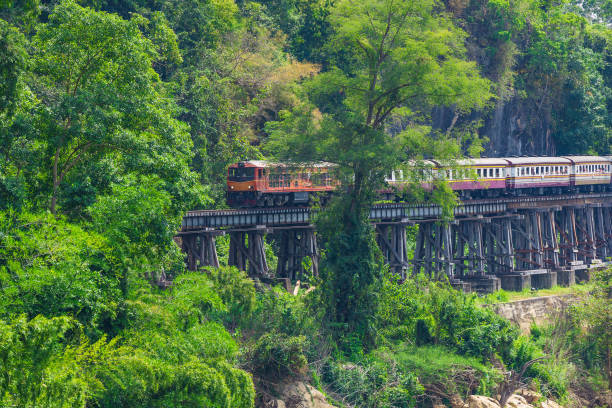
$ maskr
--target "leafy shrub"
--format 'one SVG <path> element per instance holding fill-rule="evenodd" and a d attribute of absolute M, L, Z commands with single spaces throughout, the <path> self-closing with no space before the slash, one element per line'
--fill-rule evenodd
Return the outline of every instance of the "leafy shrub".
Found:
<path fill-rule="evenodd" d="M 89 373 L 89 366 L 104 360 L 107 351 L 114 344 L 108 344 L 104 338 L 92 345 L 83 338 L 79 330 L 77 321 L 67 317 L 57 317 L 47 318 L 39 316 L 29 320 L 23 315 L 9 321 L 0 320 L 0 403 L 1 407 L 55 407 L 60 408 L 85 407 L 89 398 L 103 389 L 102 384 Z"/>
<path fill-rule="evenodd" d="M 445 347 L 437 346 L 416 347 L 403 343 L 389 348 L 383 348 L 376 351 L 377 356 L 396 365 L 401 372 L 410 372 L 417 376 L 420 382 L 431 395 L 442 395 L 451 396 L 455 394 L 466 395 L 476 393 L 487 395 L 491 393 L 501 376 L 498 371 L 482 363 L 476 358 L 458 355 Z"/>
<path fill-rule="evenodd" d="M 358 363 L 341 363 L 329 360 L 323 368 L 323 381 L 327 384 L 327 388 L 345 403 L 351 406 L 368 407 L 399 407 L 406 408 L 416 406 L 417 397 L 422 394 L 424 390 L 415 374 L 409 371 L 403 370 L 391 359 L 385 355 L 371 354 Z"/>
<path fill-rule="evenodd" d="M 104 364 L 96 366 L 96 374 L 105 386 L 105 390 L 96 400 L 97 406 L 104 407 L 126 406 L 135 407 L 201 406 L 219 408 L 251 408 L 254 403 L 254 391 L 251 375 L 236 367 L 239 348 L 235 340 L 219 322 L 212 320 L 228 310 L 207 274 L 191 273 L 182 275 L 175 280 L 172 288 L 160 294 L 145 290 L 138 294 L 137 298 L 128 302 L 129 329 L 124 334 L 122 348 Z"/>
<path fill-rule="evenodd" d="M 110 249 L 103 237 L 48 214 L 15 213 L 8 211 L 0 213 L 0 317 L 7 319 L 25 313 L 30 319 L 40 314 L 48 317 L 68 315 L 77 319 L 91 337 L 99 337 L 120 308 L 117 300 L 120 296 L 117 276 L 118 272 L 112 269 Z"/>
<path fill-rule="evenodd" d="M 378 319 L 382 334 L 389 341 L 405 340 L 409 339 L 420 344 L 431 342 L 435 344 L 443 344 L 460 353 L 487 359 L 496 353 L 507 355 L 518 331 L 506 320 L 495 314 L 492 310 L 480 307 L 476 301 L 476 296 L 455 290 L 447 283 L 430 281 L 421 275 L 414 280 L 408 280 L 400 284 L 395 276 L 386 276 L 381 296 L 381 306 Z M 433 337 L 428 339 L 427 332 Z"/>
<path fill-rule="evenodd" d="M 253 372 L 264 377 L 278 379 L 304 374 L 307 367 L 307 360 L 304 354 L 305 336 L 290 336 L 276 332 L 272 332 L 262 335 L 253 346 L 248 354 L 248 359 Z"/>
<path fill-rule="evenodd" d="M 250 332 L 255 337 L 274 331 L 285 334 L 289 336 L 297 336 L 302 335 L 309 339 L 315 338 L 320 327 L 320 322 L 317 322 L 310 305 L 312 299 L 311 294 L 294 296 L 286 292 L 286 290 L 279 287 L 275 287 L 270 290 L 256 293 L 256 304 L 252 318 L 249 322 L 244 322 L 242 327 Z"/>
<path fill-rule="evenodd" d="M 218 268 L 207 268 L 206 272 L 209 278 L 212 282 L 217 293 L 220 297 L 225 305 L 227 310 L 218 317 L 227 326 L 234 328 L 242 322 L 250 320 L 255 306 L 256 299 L 253 281 L 247 276 L 246 272 L 238 270 L 236 267 L 222 267 Z"/>

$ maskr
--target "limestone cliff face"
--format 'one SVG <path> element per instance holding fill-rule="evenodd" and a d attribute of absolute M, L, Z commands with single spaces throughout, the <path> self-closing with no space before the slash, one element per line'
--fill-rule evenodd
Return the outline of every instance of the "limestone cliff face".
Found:
<path fill-rule="evenodd" d="M 549 155 L 556 155 L 557 153 L 554 141 L 551 135 L 551 120 L 548 112 L 535 106 L 533 102 L 515 96 L 507 100 L 497 102 L 493 108 L 486 112 L 478 112 L 462 120 L 482 120 L 482 126 L 478 131 L 479 135 L 490 140 L 484 146 L 483 156 L 494 157 Z M 451 108 L 439 107 L 432 112 L 433 127 L 444 131 L 453 125 L 454 112 Z"/>

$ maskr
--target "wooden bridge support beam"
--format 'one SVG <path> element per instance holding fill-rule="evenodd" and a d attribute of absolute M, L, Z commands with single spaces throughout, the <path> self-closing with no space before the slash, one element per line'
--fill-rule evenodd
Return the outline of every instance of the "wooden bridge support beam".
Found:
<path fill-rule="evenodd" d="M 216 236 L 223 235 L 223 231 L 213 230 L 203 230 L 182 234 L 180 235 L 182 243 L 182 249 L 187 255 L 187 264 L 188 270 L 193 271 L 206 266 L 219 267 L 219 263 L 216 249 L 215 240 Z"/>
<path fill-rule="evenodd" d="M 492 219 L 489 224 L 483 224 L 483 234 L 485 242 L 486 273 L 490 275 L 500 275 L 514 272 L 514 247 L 512 237 L 511 219 L 507 218 Z"/>
<path fill-rule="evenodd" d="M 485 274 L 485 257 L 483 241 L 483 222 L 491 222 L 487 218 L 480 220 L 467 220 L 465 221 L 459 220 L 459 224 L 454 228 L 455 232 L 455 242 L 456 244 L 454 258 L 459 273 L 457 278 L 472 276 L 481 276 Z"/>
<path fill-rule="evenodd" d="M 308 226 L 306 227 L 299 227 L 279 228 L 274 230 L 275 239 L 278 243 L 279 249 L 276 277 L 283 278 L 287 278 L 292 281 L 297 280 L 302 280 L 306 271 L 304 269 L 303 260 L 306 256 L 311 259 L 312 273 L 314 276 L 318 276 L 319 253 L 318 251 L 316 235 L 313 227 Z"/>
<path fill-rule="evenodd" d="M 601 208 L 602 214 L 603 223 L 604 239 L 607 245 L 607 251 L 608 257 L 612 257 L 612 206 L 605 206 Z"/>
<path fill-rule="evenodd" d="M 598 258 L 605 261 L 610 255 L 608 244 L 606 237 L 606 230 L 605 226 L 606 220 L 605 221 L 606 212 L 604 207 L 600 206 L 594 208 L 595 226 L 595 244 L 597 248 L 596 255 Z"/>
<path fill-rule="evenodd" d="M 513 236 L 513 240 L 515 244 L 515 249 L 516 271 L 522 271 L 534 270 L 544 268 L 544 242 L 542 214 L 536 210 L 528 210 L 520 213 L 519 217 L 512 223 Z M 543 221 L 545 226 L 546 220 Z"/>
<path fill-rule="evenodd" d="M 574 210 L 576 222 L 575 226 L 576 230 L 577 258 L 585 264 L 591 264 L 594 259 L 596 259 L 595 228 L 593 207 L 587 206 L 585 207 L 576 207 Z"/>
<path fill-rule="evenodd" d="M 550 269 L 557 270 L 560 268 L 559 253 L 559 248 L 555 220 L 555 212 L 561 209 L 558 208 L 541 211 L 542 221 L 541 232 L 544 255 L 544 266 Z"/>
<path fill-rule="evenodd" d="M 235 266 L 240 270 L 247 271 L 250 276 L 269 277 L 269 269 L 265 255 L 264 240 L 265 228 L 261 227 L 257 227 L 253 229 L 229 231 L 230 239 L 229 255 L 228 260 L 228 265 Z"/>
<path fill-rule="evenodd" d="M 570 265 L 578 261 L 578 252 L 576 230 L 576 221 L 574 207 L 567 207 L 560 211 L 556 220 L 556 228 L 559 233 L 560 240 L 559 244 L 560 252 L 560 262 L 562 266 Z"/>
<path fill-rule="evenodd" d="M 399 274 L 403 279 L 406 278 L 406 271 L 409 265 L 408 262 L 406 236 L 406 222 L 398 222 L 396 223 L 380 223 L 375 225 L 376 233 L 376 239 L 385 259 L 393 272 Z"/>
<path fill-rule="evenodd" d="M 422 271 L 427 275 L 434 278 L 439 277 L 443 273 L 451 279 L 455 277 L 454 242 L 454 235 L 453 226 L 448 223 L 423 222 L 419 224 L 414 255 L 412 261 L 412 273 L 416 274 Z M 405 264 L 408 265 L 408 259 L 405 259 Z"/>

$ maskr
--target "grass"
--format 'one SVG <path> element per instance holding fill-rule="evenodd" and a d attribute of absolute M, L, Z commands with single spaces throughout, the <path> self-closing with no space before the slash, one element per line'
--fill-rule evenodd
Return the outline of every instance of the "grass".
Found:
<path fill-rule="evenodd" d="M 577 284 L 569 287 L 555 286 L 549 289 L 531 290 L 526 289 L 520 292 L 506 291 L 502 289 L 495 292 L 479 298 L 479 302 L 483 304 L 491 304 L 516 301 L 535 297 L 556 296 L 571 295 L 580 296 L 587 293 L 592 290 L 593 285 L 589 283 Z"/>
<path fill-rule="evenodd" d="M 496 384 L 501 378 L 501 374 L 495 368 L 485 365 L 477 358 L 459 355 L 442 346 L 431 345 L 419 347 L 405 343 L 401 343 L 390 348 L 380 348 L 373 353 L 380 359 L 397 364 L 401 371 L 414 373 L 418 376 L 419 380 L 427 389 L 431 386 L 435 388 L 441 388 L 450 395 L 459 392 L 463 397 L 475 392 L 486 395 L 491 393 Z"/>

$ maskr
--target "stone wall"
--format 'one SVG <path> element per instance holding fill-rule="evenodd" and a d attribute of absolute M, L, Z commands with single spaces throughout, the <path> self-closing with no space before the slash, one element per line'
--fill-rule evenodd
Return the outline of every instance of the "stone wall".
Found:
<path fill-rule="evenodd" d="M 562 295 L 560 296 L 547 296 L 530 298 L 516 301 L 487 305 L 487 307 L 491 307 L 497 314 L 517 324 L 520 328 L 522 332 L 528 332 L 533 323 L 540 324 L 545 322 L 569 304 L 578 300 L 574 295 Z"/>

